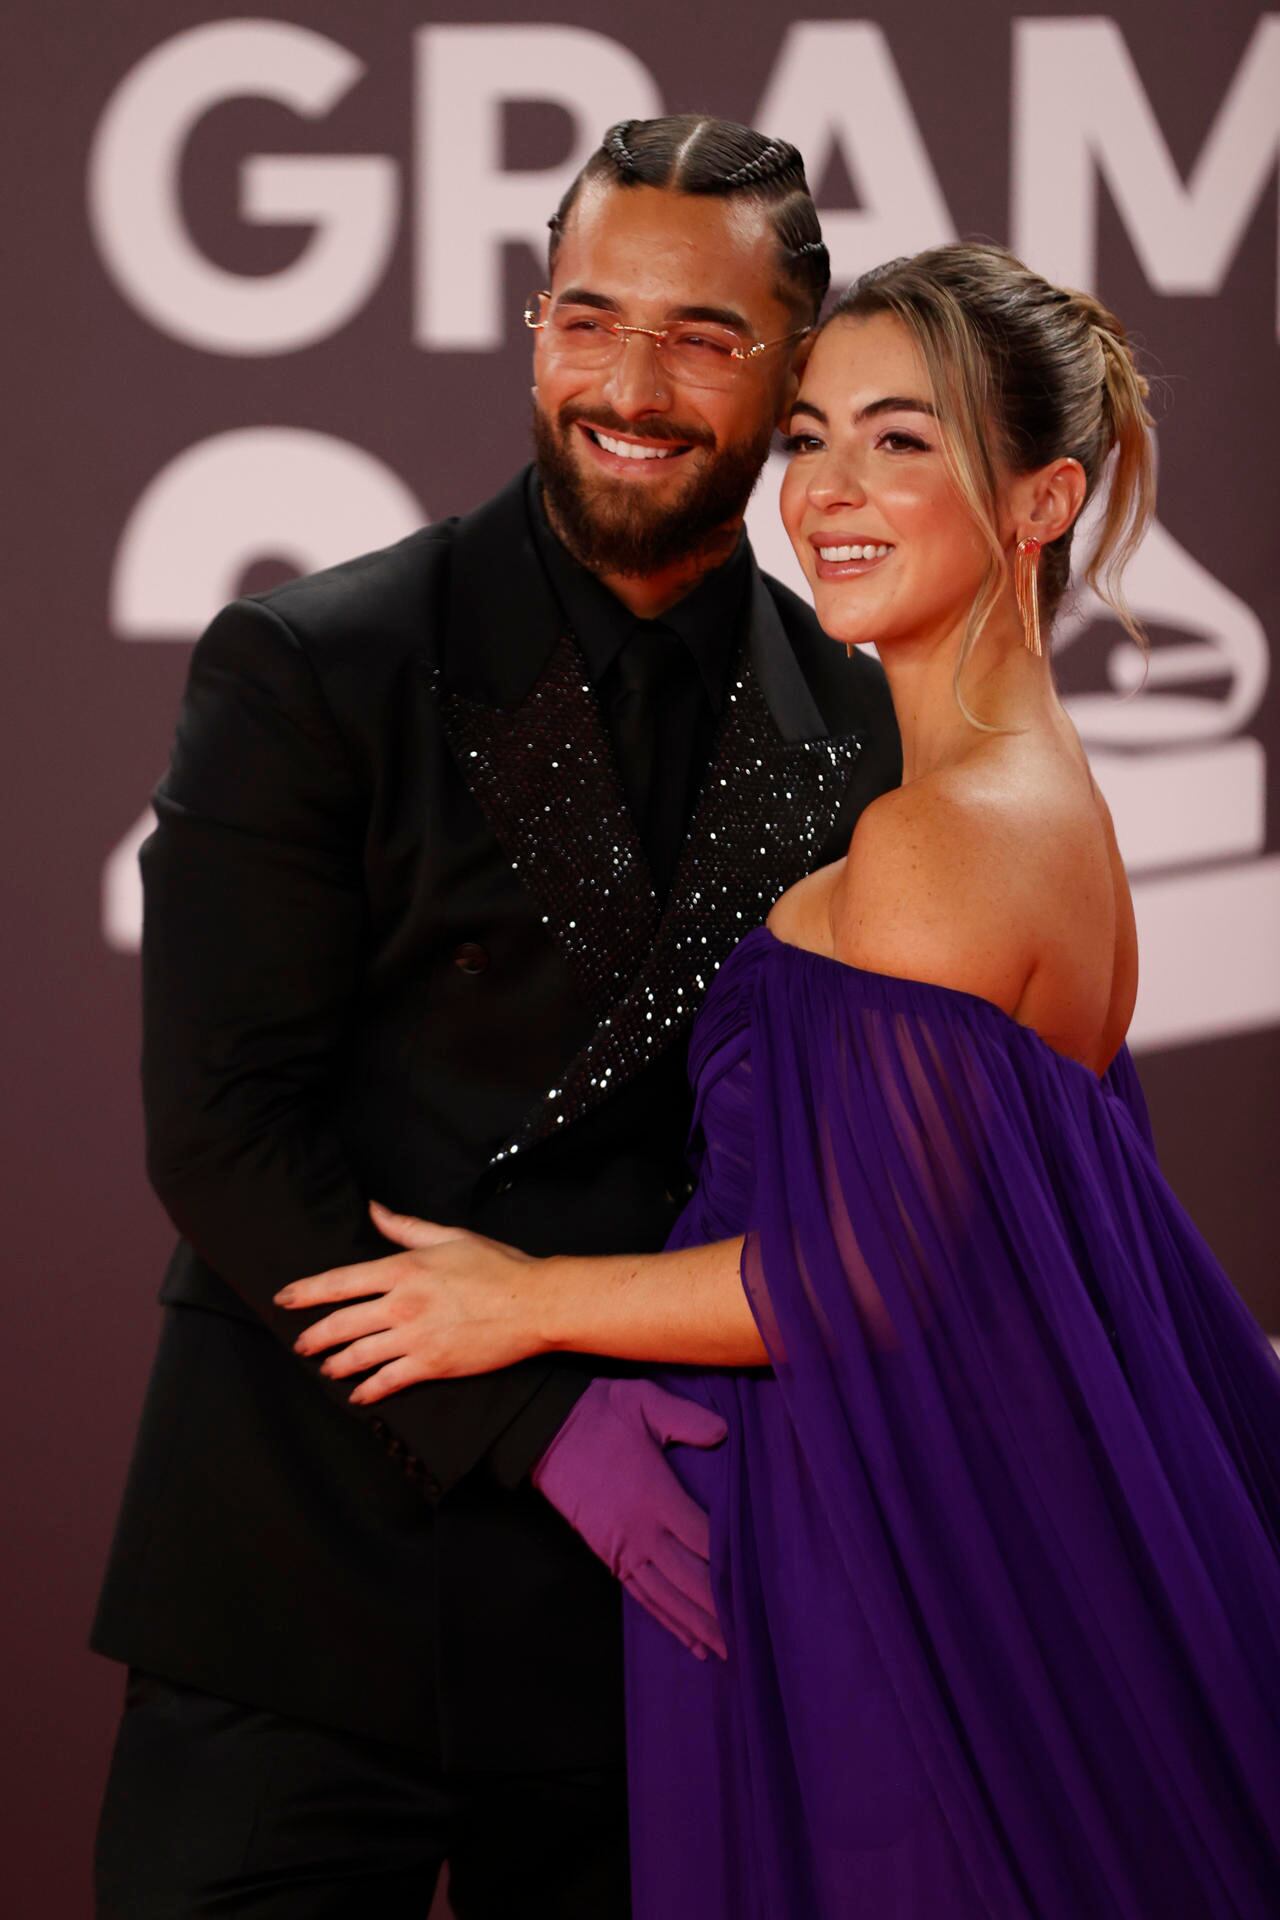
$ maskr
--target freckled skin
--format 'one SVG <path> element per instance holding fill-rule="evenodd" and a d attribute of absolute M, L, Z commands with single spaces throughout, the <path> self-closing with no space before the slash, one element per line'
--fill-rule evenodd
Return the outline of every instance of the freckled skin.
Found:
<path fill-rule="evenodd" d="M 781 493 L 783 519 L 812 587 L 819 620 L 836 641 L 875 644 L 888 674 L 904 743 L 904 785 L 863 813 L 845 860 L 803 881 L 776 906 L 770 921 L 780 936 L 872 970 L 934 981 L 987 997 L 1069 1055 L 1101 1071 L 1126 1031 L 1136 991 L 1136 942 L 1131 902 L 1108 810 L 1095 785 L 1074 727 L 1055 695 L 1049 663 L 1026 652 L 1011 585 L 966 666 L 962 686 L 971 709 L 1000 732 L 975 730 L 955 701 L 954 671 L 971 604 L 982 582 L 988 551 L 946 469 L 936 418 L 908 408 L 857 417 L 882 397 L 931 400 L 928 372 L 909 332 L 895 317 L 883 314 L 835 323 L 818 339 L 807 362 L 790 428 L 799 438 Z M 1084 499 L 1079 464 L 1062 459 L 1032 474 L 998 473 L 998 532 L 1009 556 L 1020 535 L 1033 531 L 1046 544 L 1072 523 Z M 832 578 L 814 546 L 872 542 L 893 546 L 888 559 L 853 577 Z"/>
<path fill-rule="evenodd" d="M 849 419 L 860 407 L 887 396 L 930 398 L 929 378 L 908 332 L 888 315 L 855 322 L 836 322 L 814 343 L 799 394 L 827 414 L 827 427 L 797 412 L 791 422 L 793 433 L 814 438 L 792 457 L 779 499 L 783 519 L 812 587 L 816 612 L 825 630 L 839 641 L 936 648 L 962 632 L 967 609 L 980 584 L 987 557 L 986 544 L 961 504 L 940 455 L 937 422 L 913 411 L 877 415 L 856 426 Z M 892 563 L 848 584 L 820 579 L 810 535 L 831 536 L 845 531 L 894 546 Z M 919 454 L 904 443 L 913 439 L 926 441 L 929 451 Z"/>

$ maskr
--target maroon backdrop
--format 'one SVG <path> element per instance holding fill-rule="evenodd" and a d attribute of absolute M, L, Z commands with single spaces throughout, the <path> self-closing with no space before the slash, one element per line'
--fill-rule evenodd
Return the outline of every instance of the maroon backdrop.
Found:
<path fill-rule="evenodd" d="M 1144 986 L 1134 1036 L 1167 1169 L 1257 1314 L 1280 1333 L 1274 1102 L 1280 1058 L 1280 820 L 1267 774 L 1280 734 L 1266 640 L 1280 613 L 1274 552 L 1280 16 L 1134 0 L 1107 16 L 1055 5 L 1018 18 L 992 0 L 920 0 L 793 23 L 765 4 L 538 5 L 492 0 L 478 25 L 391 0 L 359 8 L 318 0 L 254 13 L 175 0 L 10 0 L 4 145 L 8 579 L 5 832 L 13 895 L 0 970 L 10 1040 L 6 1098 L 10 1571 L 3 1602 L 8 1722 L 6 1908 L 52 1920 L 89 1912 L 87 1856 L 121 1678 L 82 1650 L 157 1324 L 153 1300 L 171 1234 L 143 1181 L 137 1089 L 136 853 L 149 788 L 163 766 L 190 642 L 223 598 L 375 544 L 483 499 L 525 455 L 528 372 L 520 298 L 543 278 L 536 248 L 565 176 L 614 117 L 700 107 L 754 122 L 803 146 L 841 281 L 878 259 L 961 233 L 1007 238 L 1047 273 L 1097 288 L 1130 324 L 1159 375 L 1161 521 L 1134 571 L 1133 597 L 1156 641 L 1149 682 L 1125 699 L 1130 657 L 1086 603 L 1062 632 L 1059 669 L 1121 829 L 1144 935 Z M 789 567 L 773 522 L 771 469 L 752 512 L 765 564 Z"/>

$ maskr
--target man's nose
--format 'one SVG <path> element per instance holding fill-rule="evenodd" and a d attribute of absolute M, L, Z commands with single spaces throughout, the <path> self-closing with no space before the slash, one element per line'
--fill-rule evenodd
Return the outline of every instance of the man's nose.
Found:
<path fill-rule="evenodd" d="M 605 395 L 617 413 L 628 419 L 636 419 L 647 413 L 668 411 L 671 404 L 671 385 L 660 362 L 656 342 L 646 334 L 633 333 L 622 336 L 605 384 Z"/>

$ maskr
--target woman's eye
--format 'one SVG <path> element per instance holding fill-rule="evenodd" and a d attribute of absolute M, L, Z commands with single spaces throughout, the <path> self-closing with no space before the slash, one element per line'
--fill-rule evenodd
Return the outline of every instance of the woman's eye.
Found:
<path fill-rule="evenodd" d="M 882 435 L 876 444 L 892 452 L 919 451 L 923 452 L 929 450 L 928 444 L 913 434 L 900 430 L 890 430 Z"/>
<path fill-rule="evenodd" d="M 820 448 L 821 442 L 815 435 L 803 433 L 794 433 L 781 436 L 782 450 L 789 455 L 798 453 L 814 451 Z"/>

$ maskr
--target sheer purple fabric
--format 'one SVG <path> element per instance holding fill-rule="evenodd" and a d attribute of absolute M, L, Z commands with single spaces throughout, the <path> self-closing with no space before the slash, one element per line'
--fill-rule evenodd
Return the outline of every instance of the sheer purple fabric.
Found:
<path fill-rule="evenodd" d="M 634 1605 L 626 1607 L 630 1760 L 636 1920 L 1261 1920 L 1280 1911 L 1280 1363 L 1159 1173 L 1137 1076 L 1124 1050 L 1101 1080 L 974 995 L 846 967 L 755 930 L 736 949 L 714 983 L 691 1042 L 702 1149 L 699 1186 L 670 1244 L 691 1245 L 747 1232 L 743 1277 L 775 1371 L 664 1374 L 665 1383 L 722 1413 L 730 1435 L 718 1453 L 669 1456 L 711 1517 L 716 1598 L 731 1657 L 700 1665 Z"/>

